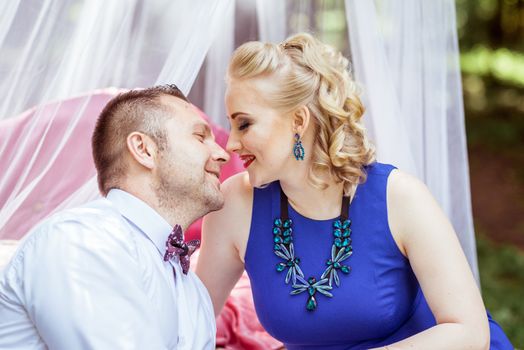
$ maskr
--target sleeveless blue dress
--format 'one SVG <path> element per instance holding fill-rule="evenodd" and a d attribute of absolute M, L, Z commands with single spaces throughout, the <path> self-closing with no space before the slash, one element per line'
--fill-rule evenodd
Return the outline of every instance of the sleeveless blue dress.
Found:
<path fill-rule="evenodd" d="M 279 273 L 275 266 L 283 260 L 273 253 L 273 221 L 280 216 L 280 183 L 275 181 L 265 188 L 254 190 L 254 195 L 251 226 L 245 257 L 245 267 L 250 279 L 255 306 L 259 320 L 268 333 L 285 344 L 288 349 L 365 349 L 387 345 L 406 338 L 435 325 L 436 323 L 408 261 L 401 253 L 392 236 L 388 225 L 386 199 L 387 178 L 394 167 L 389 165 L 374 163 L 366 167 L 367 181 L 359 185 L 349 210 L 349 218 L 352 222 L 352 244 L 354 253 L 343 263 L 350 266 L 352 270 L 348 275 L 340 274 L 340 287 L 332 286 L 333 299 L 316 292 L 317 308 L 312 312 L 306 310 L 307 292 L 290 296 L 291 285 L 284 282 L 287 269 Z M 295 256 L 300 257 L 300 265 L 306 280 L 313 275 L 318 281 L 331 254 L 333 220 L 315 220 L 302 216 L 289 205 L 289 217 L 293 220 Z M 491 349 L 514 349 L 498 324 L 488 314 L 491 334 Z"/>

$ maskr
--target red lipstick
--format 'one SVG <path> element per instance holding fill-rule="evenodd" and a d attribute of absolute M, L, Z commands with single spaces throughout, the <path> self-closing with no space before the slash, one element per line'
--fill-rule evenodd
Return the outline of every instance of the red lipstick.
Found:
<path fill-rule="evenodd" d="M 244 162 L 243 164 L 244 168 L 250 167 L 249 166 L 256 158 L 255 156 L 251 155 L 243 155 L 239 158 Z"/>

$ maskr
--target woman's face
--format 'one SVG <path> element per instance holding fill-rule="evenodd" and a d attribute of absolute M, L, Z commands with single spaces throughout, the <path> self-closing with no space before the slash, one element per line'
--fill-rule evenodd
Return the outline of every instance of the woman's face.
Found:
<path fill-rule="evenodd" d="M 292 152 L 294 140 L 293 122 L 291 114 L 284 114 L 271 107 L 271 102 L 266 98 L 272 79 L 264 78 L 249 80 L 233 80 L 229 83 L 225 98 L 227 112 L 231 127 L 230 135 L 226 146 L 227 150 L 235 152 L 240 156 L 249 175 L 251 185 L 257 187 L 283 178 L 290 175 L 293 170 L 293 162 L 296 162 Z"/>

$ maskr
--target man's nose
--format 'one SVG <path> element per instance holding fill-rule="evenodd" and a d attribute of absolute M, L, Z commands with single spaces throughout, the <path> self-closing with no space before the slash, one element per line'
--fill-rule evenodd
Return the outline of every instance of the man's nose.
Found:
<path fill-rule="evenodd" d="M 214 159 L 219 162 L 224 163 L 228 162 L 230 158 L 229 154 L 219 145 L 215 142 Z"/>

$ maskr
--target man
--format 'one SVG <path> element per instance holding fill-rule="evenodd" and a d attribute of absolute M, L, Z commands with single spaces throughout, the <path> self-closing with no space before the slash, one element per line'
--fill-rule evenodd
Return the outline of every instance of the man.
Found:
<path fill-rule="evenodd" d="M 218 178 L 221 165 L 230 157 L 215 141 L 209 126 L 174 85 L 125 92 L 111 100 L 100 114 L 92 139 L 93 153 L 100 191 L 106 197 L 81 207 L 57 213 L 43 222 L 26 238 L 0 278 L 0 349 L 215 349 L 215 319 L 209 295 L 194 273 L 188 270 L 189 257 L 197 242 L 183 243 L 182 233 L 193 221 L 211 211 L 220 209 L 224 202 Z"/>

